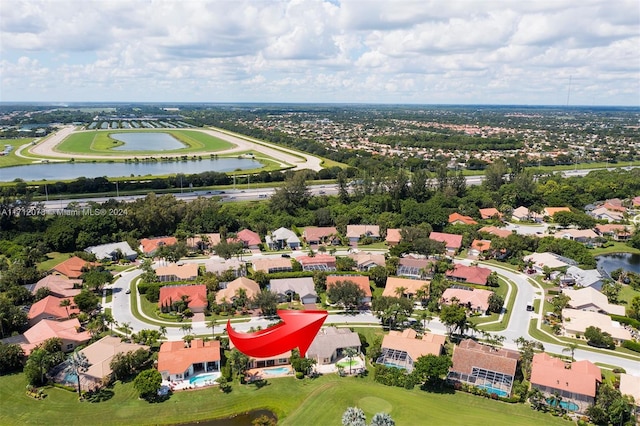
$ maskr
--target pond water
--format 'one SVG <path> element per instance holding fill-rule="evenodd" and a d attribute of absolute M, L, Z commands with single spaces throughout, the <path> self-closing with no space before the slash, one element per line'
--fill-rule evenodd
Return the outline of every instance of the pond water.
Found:
<path fill-rule="evenodd" d="M 112 133 L 109 135 L 111 138 L 126 143 L 123 145 L 113 148 L 113 150 L 122 151 L 148 151 L 171 150 L 184 148 L 187 146 L 171 135 L 167 133 L 143 132 L 145 133 Z"/>
<path fill-rule="evenodd" d="M 203 426 L 252 426 L 252 422 L 256 419 L 264 415 L 277 420 L 277 418 L 274 413 L 268 410 L 256 410 L 241 414 L 236 416 L 229 418 L 204 421 L 182 424 L 179 426 L 196 426 L 194 425 Z"/>
<path fill-rule="evenodd" d="M 199 161 L 186 161 L 143 163 L 106 163 L 102 162 L 90 163 L 49 163 L 0 168 L 0 181 L 11 181 L 17 178 L 25 180 L 48 180 L 53 181 L 67 179 L 75 179 L 79 177 L 93 178 L 102 176 L 109 177 L 120 177 L 133 175 L 137 176 L 175 174 L 179 173 L 188 174 L 194 174 L 208 171 L 229 172 L 237 169 L 244 170 L 262 168 L 261 164 L 257 161 L 249 159 L 227 158 L 205 159 Z"/>
<path fill-rule="evenodd" d="M 635 272 L 640 274 L 640 254 L 624 253 L 615 253 L 598 256 L 596 258 L 598 270 L 604 270 L 609 274 L 614 270 L 621 268 L 628 271 Z"/>

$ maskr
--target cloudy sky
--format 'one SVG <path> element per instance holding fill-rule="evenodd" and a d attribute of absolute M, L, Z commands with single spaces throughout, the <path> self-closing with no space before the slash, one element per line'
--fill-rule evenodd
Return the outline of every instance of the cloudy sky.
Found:
<path fill-rule="evenodd" d="M 636 0 L 538 0 L 534 1 L 452 0 L 218 0 L 214 1 L 194 0 L 13 0 L 0 2 L 0 101 L 296 102 L 506 104 L 587 105 L 640 105 L 640 3 Z"/>

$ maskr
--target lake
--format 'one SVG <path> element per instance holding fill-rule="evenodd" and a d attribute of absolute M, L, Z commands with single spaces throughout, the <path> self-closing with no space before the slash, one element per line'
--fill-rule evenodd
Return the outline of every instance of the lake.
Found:
<path fill-rule="evenodd" d="M 615 269 L 622 268 L 628 271 L 635 272 L 640 274 L 640 254 L 624 253 L 614 253 L 612 254 L 607 254 L 596 257 L 598 271 L 603 269 L 609 274 Z"/>
<path fill-rule="evenodd" d="M 225 158 L 217 159 L 204 159 L 200 161 L 187 161 L 136 163 L 127 163 L 117 162 L 111 163 L 101 162 L 91 163 L 71 162 L 37 164 L 0 168 L 0 181 L 11 181 L 17 178 L 25 180 L 46 180 L 51 181 L 75 179 L 79 177 L 93 178 L 98 177 L 117 177 L 159 175 L 183 173 L 184 174 L 194 174 L 208 171 L 225 172 L 230 172 L 238 169 L 245 170 L 261 168 L 262 166 L 258 161 L 250 159 Z"/>
<path fill-rule="evenodd" d="M 171 135 L 167 133 L 143 132 L 145 133 L 112 133 L 109 135 L 111 138 L 125 143 L 125 144 L 111 149 L 113 150 L 122 151 L 152 151 L 173 150 L 188 147 Z"/>
<path fill-rule="evenodd" d="M 203 426 L 251 426 L 254 420 L 264 415 L 277 420 L 277 418 L 274 413 L 268 410 L 257 410 L 237 415 L 233 417 L 214 420 L 207 420 L 179 425 L 182 426 L 196 426 L 194 425 Z"/>

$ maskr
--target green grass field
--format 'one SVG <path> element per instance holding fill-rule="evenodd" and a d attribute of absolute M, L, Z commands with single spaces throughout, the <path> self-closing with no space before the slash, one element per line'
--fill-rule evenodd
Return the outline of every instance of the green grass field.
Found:
<path fill-rule="evenodd" d="M 18 165 L 32 164 L 33 160 L 25 158 L 20 157 L 16 155 L 16 150 L 21 146 L 30 143 L 35 138 L 21 138 L 17 139 L 6 139 L 0 140 L 0 151 L 4 149 L 4 145 L 9 145 L 13 146 L 13 150 L 8 154 L 10 155 L 0 156 L 0 167 L 4 167 Z"/>
<path fill-rule="evenodd" d="M 208 135 L 202 132 L 190 130 L 155 130 L 118 130 L 79 132 L 72 134 L 56 147 L 56 151 L 77 154 L 117 155 L 121 156 L 136 155 L 156 155 L 167 154 L 201 152 L 215 152 L 231 148 L 235 145 L 225 141 Z M 162 151 L 113 151 L 114 148 L 125 144 L 110 137 L 112 133 L 132 133 L 130 132 L 164 133 L 169 134 L 186 145 L 186 147 L 181 149 Z"/>
<path fill-rule="evenodd" d="M 42 424 L 53 425 L 84 425 L 88 424 L 121 425 L 177 424 L 207 419 L 227 417 L 254 409 L 269 409 L 277 414 L 280 425 L 338 425 L 343 411 L 350 406 L 358 406 L 364 410 L 369 421 L 374 413 L 382 411 L 389 412 L 398 426 L 422 424 L 437 425 L 462 425 L 490 423 L 494 425 L 553 425 L 570 424 L 549 415 L 536 412 L 521 404 L 508 404 L 463 393 L 447 394 L 427 393 L 416 388 L 412 391 L 377 384 L 370 378 L 341 378 L 336 375 L 328 375 L 314 380 L 289 378 L 271 379 L 262 389 L 252 385 L 233 385 L 232 393 L 224 394 L 216 387 L 196 391 L 175 393 L 168 401 L 152 404 L 139 400 L 131 383 L 115 385 L 112 399 L 98 403 L 79 402 L 76 393 L 56 388 L 45 388 L 46 399 L 38 401 L 26 395 L 24 373 L 0 377 L 0 425 Z"/>

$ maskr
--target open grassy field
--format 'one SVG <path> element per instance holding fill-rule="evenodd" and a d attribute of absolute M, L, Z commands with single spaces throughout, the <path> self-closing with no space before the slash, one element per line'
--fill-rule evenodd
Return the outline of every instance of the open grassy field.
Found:
<path fill-rule="evenodd" d="M 37 269 L 41 271 L 47 271 L 51 269 L 58 264 L 68 259 L 72 256 L 72 253 L 51 252 L 46 254 L 47 260 L 41 262 L 37 265 Z"/>
<path fill-rule="evenodd" d="M 5 167 L 9 166 L 30 164 L 34 161 L 29 159 L 20 157 L 16 155 L 16 150 L 21 146 L 30 143 L 35 138 L 21 138 L 17 139 L 4 139 L 0 140 L 0 151 L 4 150 L 4 145 L 9 145 L 13 146 L 13 150 L 8 154 L 10 155 L 0 156 L 0 167 Z"/>
<path fill-rule="evenodd" d="M 204 152 L 214 152 L 232 148 L 233 144 L 208 135 L 202 132 L 190 130 L 159 130 L 119 130 L 80 132 L 72 134 L 56 147 L 57 151 L 69 153 L 86 154 L 115 155 L 122 155 L 134 154 L 143 155 L 177 153 Z M 114 151 L 111 149 L 125 144 L 110 137 L 112 133 L 132 133 L 130 132 L 164 133 L 169 134 L 186 145 L 186 147 L 181 149 L 161 151 Z"/>
<path fill-rule="evenodd" d="M 411 391 L 377 384 L 370 378 L 341 378 L 336 375 L 327 375 L 315 380 L 287 378 L 269 380 L 267 385 L 260 388 L 253 385 L 234 385 L 231 393 L 224 394 L 216 387 L 196 391 L 175 393 L 168 401 L 152 404 L 138 399 L 132 383 L 116 384 L 111 399 L 98 403 L 79 402 L 75 393 L 57 388 L 46 388 L 46 399 L 38 401 L 27 396 L 25 392 L 26 381 L 23 373 L 0 377 L 0 425 L 42 424 L 53 425 L 84 425 L 88 424 L 123 425 L 175 424 L 222 417 L 257 409 L 269 409 L 277 414 L 281 425 L 338 425 L 345 409 L 350 406 L 358 406 L 364 410 L 369 420 L 375 412 L 388 411 L 399 426 L 420 424 L 439 425 L 462 425 L 490 423 L 494 425 L 568 425 L 568 422 L 534 411 L 522 404 L 508 404 L 463 393 L 434 394 L 415 389 Z"/>

